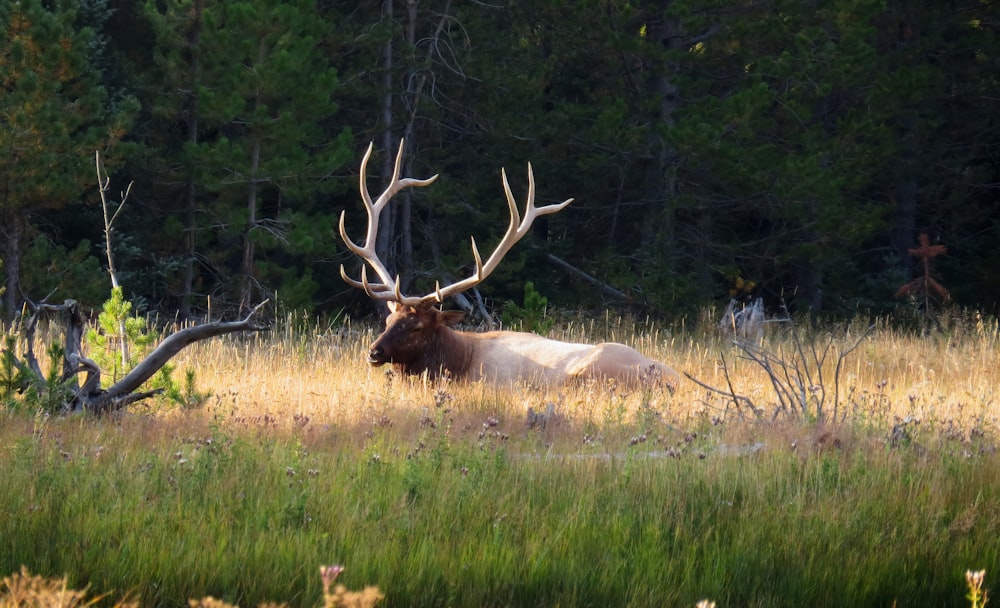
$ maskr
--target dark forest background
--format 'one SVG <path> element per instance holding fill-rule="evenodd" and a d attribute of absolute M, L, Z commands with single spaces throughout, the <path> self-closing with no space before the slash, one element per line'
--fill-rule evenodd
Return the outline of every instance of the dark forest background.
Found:
<path fill-rule="evenodd" d="M 798 311 L 835 315 L 886 314 L 910 304 L 896 292 L 923 270 L 909 251 L 923 234 L 948 252 L 933 259 L 932 276 L 950 291 L 951 302 L 995 314 L 1000 292 L 1000 2 L 979 0 L 635 0 L 498 0 L 324 1 L 18 0 L 0 6 L 0 257 L 4 279 L 3 318 L 16 314 L 24 300 L 75 298 L 96 308 L 110 293 L 94 153 L 99 151 L 110 175 L 112 200 L 135 182 L 114 227 L 114 257 L 125 294 L 142 310 L 174 316 L 231 315 L 269 296 L 288 308 L 329 315 L 372 311 L 365 295 L 340 280 L 341 263 L 356 275 L 358 267 L 336 235 L 339 215 L 346 208 L 348 233 L 360 239 L 366 217 L 358 192 L 358 163 L 369 141 L 376 145 L 367 181 L 376 194 L 387 179 L 400 137 L 406 137 L 405 176 L 442 175 L 434 185 L 397 195 L 379 250 L 408 293 L 423 293 L 471 271 L 470 234 L 485 253 L 501 236 L 509 221 L 499 173 L 505 166 L 516 196 L 524 201 L 528 161 L 534 166 L 539 205 L 576 197 L 569 209 L 542 219 L 479 290 L 490 308 L 522 300 L 529 279 L 553 307 L 586 311 L 617 309 L 669 319 L 737 298 L 763 297 L 770 307 L 783 300 Z"/>

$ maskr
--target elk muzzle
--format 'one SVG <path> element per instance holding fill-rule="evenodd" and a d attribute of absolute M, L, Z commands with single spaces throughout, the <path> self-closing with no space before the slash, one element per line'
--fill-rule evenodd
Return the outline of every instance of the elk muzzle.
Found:
<path fill-rule="evenodd" d="M 370 346 L 367 362 L 371 365 L 377 367 L 389 362 L 389 358 L 383 348 L 376 342 Z"/>

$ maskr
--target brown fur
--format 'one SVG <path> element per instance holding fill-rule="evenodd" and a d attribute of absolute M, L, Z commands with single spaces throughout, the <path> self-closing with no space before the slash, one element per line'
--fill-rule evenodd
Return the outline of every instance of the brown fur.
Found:
<path fill-rule="evenodd" d="M 391 362 L 398 371 L 410 376 L 428 372 L 433 378 L 445 372 L 457 378 L 466 376 L 473 354 L 473 346 L 460 338 L 460 334 L 449 327 L 460 322 L 464 315 L 460 313 L 440 311 L 432 308 L 420 308 L 396 304 L 393 311 L 386 320 L 386 328 L 370 347 L 368 362 L 376 366 Z"/>

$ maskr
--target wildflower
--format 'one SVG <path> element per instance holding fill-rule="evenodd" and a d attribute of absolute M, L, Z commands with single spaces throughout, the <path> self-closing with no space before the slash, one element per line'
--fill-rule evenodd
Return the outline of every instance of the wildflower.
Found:
<path fill-rule="evenodd" d="M 972 608 L 981 608 L 987 604 L 987 593 L 982 587 L 985 577 L 985 570 L 980 570 L 976 571 L 970 570 L 966 570 L 966 578 L 969 589 L 969 593 L 967 597 L 971 602 Z"/>
<path fill-rule="evenodd" d="M 981 570 L 977 571 L 967 570 L 966 573 L 966 578 L 969 586 L 976 589 L 980 589 L 984 580 L 985 574 L 985 570 Z"/>
<path fill-rule="evenodd" d="M 324 595 L 328 595 L 330 587 L 344 570 L 344 566 L 338 564 L 329 566 L 325 565 L 320 565 L 320 572 L 323 584 L 324 591 Z"/>

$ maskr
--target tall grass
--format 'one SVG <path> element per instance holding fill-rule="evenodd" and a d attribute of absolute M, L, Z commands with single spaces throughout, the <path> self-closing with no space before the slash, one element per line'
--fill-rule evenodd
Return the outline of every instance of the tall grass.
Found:
<path fill-rule="evenodd" d="M 687 382 L 673 395 L 638 391 L 627 395 L 604 385 L 545 390 L 533 386 L 511 391 L 397 379 L 362 364 L 371 329 L 327 327 L 289 319 L 271 335 L 200 343 L 182 353 L 179 367 L 196 366 L 200 386 L 214 393 L 205 409 L 189 411 L 151 406 L 114 419 L 48 418 L 21 411 L 0 414 L 0 572 L 31 571 L 119 597 L 132 593 L 143 605 L 178 606 L 207 595 L 249 607 L 270 600 L 304 607 L 323 603 L 316 573 L 320 563 L 346 564 L 341 580 L 351 588 L 378 584 L 388 606 L 677 606 L 709 597 L 719 606 L 864 605 L 968 605 L 962 592 L 966 570 L 1000 572 L 1000 462 L 996 453 L 996 329 L 964 323 L 949 335 L 925 339 L 880 326 L 849 361 L 844 377 L 850 416 L 840 425 L 741 414 L 725 399 Z M 609 317 L 593 323 L 566 323 L 557 333 L 568 340 L 618 338 L 714 386 L 724 381 L 719 356 L 725 354 L 734 389 L 769 404 L 766 377 L 710 333 L 682 328 L 660 329 Z M 555 413 L 544 425 L 526 425 L 526 408 L 542 411 L 550 403 Z"/>

